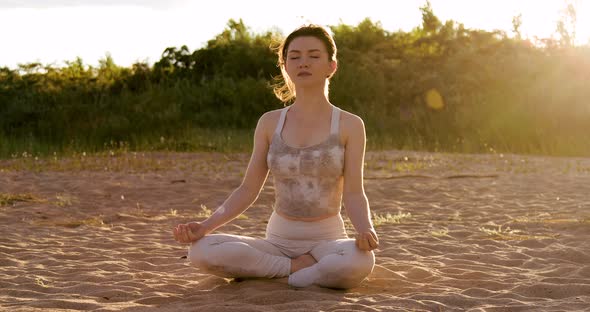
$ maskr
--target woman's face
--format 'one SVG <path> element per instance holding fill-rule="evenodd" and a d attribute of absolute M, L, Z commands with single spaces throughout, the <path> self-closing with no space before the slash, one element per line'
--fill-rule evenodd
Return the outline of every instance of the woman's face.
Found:
<path fill-rule="evenodd" d="M 323 84 L 328 77 L 336 70 L 336 62 L 330 59 L 325 46 L 321 40 L 312 36 L 302 36 L 292 40 L 288 47 L 286 58 L 285 68 L 290 79 L 296 86 L 309 86 Z"/>

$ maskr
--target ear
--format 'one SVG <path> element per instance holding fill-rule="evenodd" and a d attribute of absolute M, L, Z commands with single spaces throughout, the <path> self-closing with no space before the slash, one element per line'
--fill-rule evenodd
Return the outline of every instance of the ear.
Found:
<path fill-rule="evenodd" d="M 329 65 L 330 67 L 330 72 L 328 76 L 328 78 L 330 78 L 334 75 L 337 70 L 338 66 L 338 64 L 336 60 L 332 60 Z"/>

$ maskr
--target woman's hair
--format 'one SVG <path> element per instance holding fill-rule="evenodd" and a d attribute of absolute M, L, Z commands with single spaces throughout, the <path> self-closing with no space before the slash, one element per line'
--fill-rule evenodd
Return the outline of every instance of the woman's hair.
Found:
<path fill-rule="evenodd" d="M 278 61 L 278 65 L 281 70 L 282 75 L 274 77 L 274 80 L 278 82 L 273 85 L 273 90 L 278 99 L 285 103 L 290 101 L 296 97 L 294 83 L 290 80 L 285 68 L 287 54 L 290 43 L 296 38 L 306 36 L 314 37 L 322 41 L 326 48 L 328 55 L 329 61 L 336 61 L 337 48 L 333 39 L 326 29 L 321 26 L 313 24 L 309 24 L 298 28 L 287 36 L 277 48 Z M 325 89 L 326 96 L 328 92 L 329 80 L 327 80 Z"/>

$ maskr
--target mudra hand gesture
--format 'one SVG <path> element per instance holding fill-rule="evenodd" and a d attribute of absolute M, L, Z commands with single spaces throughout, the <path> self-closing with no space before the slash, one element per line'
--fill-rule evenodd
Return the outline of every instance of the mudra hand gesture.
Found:
<path fill-rule="evenodd" d="M 375 249 L 379 247 L 379 242 L 378 237 L 374 229 L 371 228 L 361 233 L 357 233 L 355 237 L 356 241 L 356 246 L 360 249 L 366 251 L 370 251 Z"/>
<path fill-rule="evenodd" d="M 173 229 L 174 239 L 181 243 L 191 243 L 197 241 L 205 236 L 206 232 L 205 228 L 201 223 L 197 222 L 192 222 L 184 224 L 179 224 Z"/>

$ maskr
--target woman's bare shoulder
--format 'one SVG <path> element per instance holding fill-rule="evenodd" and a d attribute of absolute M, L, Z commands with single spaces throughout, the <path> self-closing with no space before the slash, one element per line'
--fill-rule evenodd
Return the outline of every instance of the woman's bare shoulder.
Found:
<path fill-rule="evenodd" d="M 276 126 L 280 117 L 280 116 L 282 109 L 276 109 L 265 112 L 260 118 L 260 121 L 258 121 L 266 126 L 268 126 L 272 127 L 273 125 Z"/>
<path fill-rule="evenodd" d="M 274 118 L 278 119 L 283 108 L 280 108 L 272 110 L 265 112 L 262 116 L 262 117 L 267 118 L 273 119 Z"/>
<path fill-rule="evenodd" d="M 282 109 L 274 109 L 266 112 L 259 118 L 258 127 L 264 132 L 266 137 L 270 140 L 271 137 L 274 132 L 279 120 Z"/>
<path fill-rule="evenodd" d="M 339 109 L 341 110 L 340 119 L 340 128 L 345 134 L 349 134 L 352 131 L 357 131 L 363 128 L 364 128 L 364 122 L 361 117 L 353 113 L 347 111 L 343 109 Z"/>

